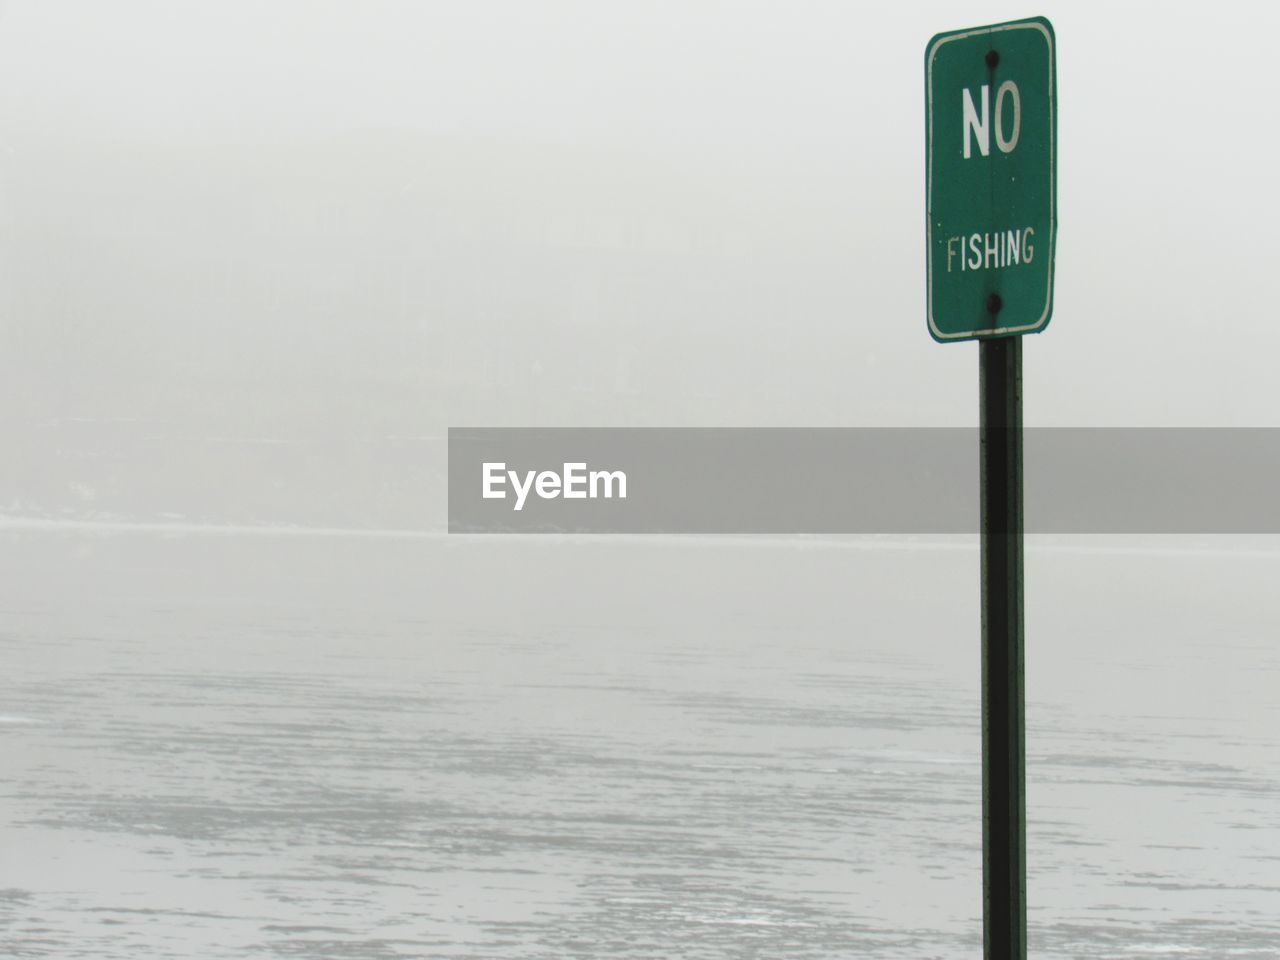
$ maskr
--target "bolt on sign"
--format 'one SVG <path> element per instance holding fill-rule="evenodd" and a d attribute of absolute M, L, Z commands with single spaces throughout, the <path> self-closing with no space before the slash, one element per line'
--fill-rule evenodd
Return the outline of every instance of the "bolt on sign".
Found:
<path fill-rule="evenodd" d="M 928 322 L 932 336 L 940 342 L 1041 332 L 1049 322 L 1053 304 L 1053 273 L 1056 233 L 1056 113 L 1055 36 L 1049 20 L 1040 17 L 937 34 L 928 44 L 925 57 L 926 115 Z"/>

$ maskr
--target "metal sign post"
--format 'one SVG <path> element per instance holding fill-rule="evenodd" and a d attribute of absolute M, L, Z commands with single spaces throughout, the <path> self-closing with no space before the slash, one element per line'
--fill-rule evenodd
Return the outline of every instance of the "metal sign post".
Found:
<path fill-rule="evenodd" d="M 940 342 L 980 339 L 981 600 L 984 956 L 988 960 L 1026 960 L 1025 725 L 1023 563 L 1022 336 L 1044 330 L 1052 314 L 1056 226 L 1056 53 L 1053 29 L 1045 18 L 1033 19 L 937 34 L 926 48 L 926 115 L 928 324 L 931 335 Z"/>
<path fill-rule="evenodd" d="M 984 954 L 987 960 L 1023 960 L 1026 956 L 1025 750 L 1023 564 L 1022 338 L 1008 337 L 980 343 L 980 414 L 983 802 Z"/>

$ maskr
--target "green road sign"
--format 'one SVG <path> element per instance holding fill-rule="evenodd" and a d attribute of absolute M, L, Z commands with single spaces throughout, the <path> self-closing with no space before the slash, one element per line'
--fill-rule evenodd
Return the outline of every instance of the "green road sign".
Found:
<path fill-rule="evenodd" d="M 931 334 L 940 342 L 1043 331 L 1052 314 L 1056 216 L 1056 97 L 1054 32 L 1047 18 L 1030 19 L 938 34 L 929 43 L 925 56 L 926 114 L 928 321 Z"/>

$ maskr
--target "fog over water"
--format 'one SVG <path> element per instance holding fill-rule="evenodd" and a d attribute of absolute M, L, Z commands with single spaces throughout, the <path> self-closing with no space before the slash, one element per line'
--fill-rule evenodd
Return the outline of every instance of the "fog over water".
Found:
<path fill-rule="evenodd" d="M 933 343 L 925 327 L 923 52 L 936 31 L 1044 13 L 1058 37 L 1060 222 L 1054 321 L 1024 345 L 1028 426 L 1280 426 L 1273 301 L 1276 9 L 1227 2 L 1206 10 L 1096 3 L 865 8 L 845 3 L 153 2 L 0 3 L 0 889 L 0 955 L 63 957 L 775 957 L 957 957 L 981 952 L 977 554 L 975 540 L 473 539 L 444 536 L 449 426 L 968 426 L 977 423 L 977 348 Z M 1258 538 L 1033 541 L 1027 573 L 1030 930 L 1037 957 L 1272 957 L 1279 934 L 1276 548 Z"/>
<path fill-rule="evenodd" d="M 206 519 L 422 526 L 441 522 L 436 475 L 447 425 L 962 425 L 975 421 L 976 349 L 924 339 L 922 51 L 934 31 L 1027 13 L 1000 3 L 966 13 L 941 2 L 889 13 L 821 2 L 786 11 L 769 4 L 177 3 L 8 3 L 0 14 L 0 413 L 10 457 L 0 495 L 6 513 L 195 515 Z M 1227 4 L 1210 20 L 1128 4 L 1049 4 L 1060 45 L 1060 244 L 1053 332 L 1027 342 L 1027 415 L 1030 425 L 1275 425 L 1276 396 L 1268 358 L 1279 344 L 1266 280 L 1280 242 L 1262 212 L 1276 206 L 1269 47 L 1275 12 Z M 1216 22 L 1230 23 L 1228 87 L 1187 78 Z"/>

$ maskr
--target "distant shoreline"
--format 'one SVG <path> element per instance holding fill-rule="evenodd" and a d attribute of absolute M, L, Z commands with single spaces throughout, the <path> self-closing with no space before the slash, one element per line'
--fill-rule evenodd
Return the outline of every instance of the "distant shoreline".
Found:
<path fill-rule="evenodd" d="M 580 534 L 450 534 L 443 530 L 261 524 L 26 517 L 0 513 L 0 533 L 101 534 L 226 537 L 317 538 L 438 542 L 479 548 L 500 544 L 522 543 L 531 547 L 569 544 L 582 545 L 615 545 L 623 541 L 635 546 L 674 546 L 706 548 L 720 546 L 808 549 L 977 552 L 979 541 L 976 533 L 929 538 L 918 535 L 812 535 Z M 1046 552 L 1245 557 L 1280 560 L 1280 536 L 1267 534 L 1193 535 L 1173 534 L 1113 535 L 1027 535 L 1028 552 Z"/>

